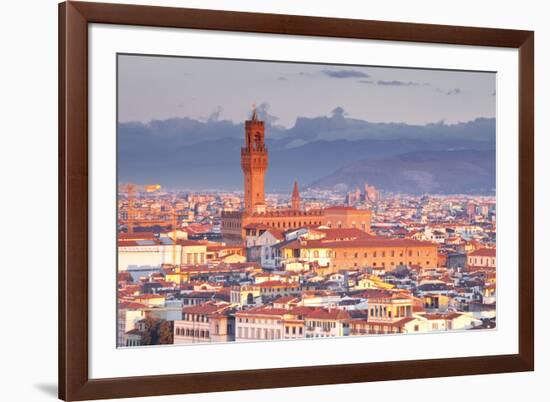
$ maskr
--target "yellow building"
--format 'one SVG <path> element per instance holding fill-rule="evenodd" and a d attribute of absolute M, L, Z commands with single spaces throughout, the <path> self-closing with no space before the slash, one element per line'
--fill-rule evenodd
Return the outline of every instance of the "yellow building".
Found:
<path fill-rule="evenodd" d="M 182 265 L 198 265 L 205 264 L 206 262 L 207 245 L 203 243 L 196 241 L 186 240 L 178 241 L 178 244 L 182 246 L 181 255 L 181 259 Z"/>
<path fill-rule="evenodd" d="M 297 240 L 281 244 L 280 251 L 283 264 L 299 260 L 311 262 L 316 262 L 318 266 L 317 270 L 324 274 L 335 272 L 345 269 L 370 267 L 391 270 L 398 266 L 415 265 L 422 267 L 437 267 L 437 245 L 433 243 L 404 239 L 390 239 L 378 237 L 369 237 L 348 241 L 331 241 L 315 240 L 309 241 Z"/>

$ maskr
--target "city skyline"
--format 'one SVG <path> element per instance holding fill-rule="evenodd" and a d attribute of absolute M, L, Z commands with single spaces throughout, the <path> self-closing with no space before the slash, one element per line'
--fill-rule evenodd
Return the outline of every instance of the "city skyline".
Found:
<path fill-rule="evenodd" d="M 165 59 L 143 58 L 131 69 L 119 68 L 119 112 L 144 116 L 173 112 L 173 97 L 187 84 L 186 98 L 196 101 L 187 118 L 118 123 L 117 266 L 118 303 L 117 347 L 155 345 L 289 340 L 393 334 L 413 334 L 495 329 L 497 325 L 495 155 L 494 97 L 488 93 L 495 77 L 478 73 L 361 69 L 342 66 L 283 65 L 271 63 L 246 64 L 224 61 L 226 75 L 219 74 L 219 60 L 184 59 L 187 65 L 202 66 L 202 70 L 174 70 Z M 412 116 L 420 121 L 441 114 L 441 108 L 456 112 L 453 118 L 478 116 L 466 123 L 447 124 L 441 121 L 424 125 L 369 122 L 367 114 Z M 376 98 L 377 111 L 362 100 L 378 91 L 385 96 Z M 252 95 L 263 100 L 258 106 L 246 106 Z M 201 117 L 211 106 L 221 104 L 210 115 Z M 297 117 L 291 128 L 283 126 Z M 289 79 L 299 80 L 288 88 Z M 152 61 L 154 69 L 143 70 Z M 328 116 L 321 113 L 330 104 Z"/>

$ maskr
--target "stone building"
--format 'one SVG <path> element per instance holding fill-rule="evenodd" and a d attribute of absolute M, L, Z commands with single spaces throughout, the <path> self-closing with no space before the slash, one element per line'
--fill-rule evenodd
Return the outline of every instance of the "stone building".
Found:
<path fill-rule="evenodd" d="M 294 183 L 290 207 L 283 209 L 268 209 L 265 200 L 265 174 L 268 168 L 268 150 L 265 144 L 265 129 L 264 122 L 260 120 L 255 109 L 250 120 L 245 121 L 245 146 L 241 148 L 241 166 L 244 178 L 244 209 L 240 211 L 223 211 L 221 230 L 224 237 L 229 238 L 244 239 L 246 234 L 246 227 L 251 225 L 260 224 L 283 231 L 306 226 L 315 226 L 326 225 L 330 227 L 349 228 L 355 227 L 370 233 L 371 210 L 362 210 L 351 207 L 343 207 L 337 206 L 324 209 L 303 210 L 297 182 Z"/>

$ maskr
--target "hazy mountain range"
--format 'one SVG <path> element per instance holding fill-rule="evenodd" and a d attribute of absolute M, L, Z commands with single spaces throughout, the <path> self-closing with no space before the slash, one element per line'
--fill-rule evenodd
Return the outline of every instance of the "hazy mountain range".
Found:
<path fill-rule="evenodd" d="M 450 125 L 442 122 L 420 126 L 401 123 L 376 123 L 348 118 L 341 108 L 336 108 L 330 117 L 298 118 L 292 128 L 277 127 L 274 116 L 265 115 L 267 144 L 269 152 L 269 168 L 266 177 L 266 191 L 290 191 L 294 180 L 298 180 L 301 188 L 309 186 L 325 188 L 351 188 L 367 181 L 386 191 L 488 194 L 495 189 L 495 119 L 481 118 L 468 122 Z M 118 164 L 119 182 L 159 183 L 168 188 L 196 190 L 205 189 L 233 190 L 242 188 L 242 173 L 240 169 L 240 150 L 244 136 L 244 125 L 213 119 L 202 121 L 186 118 L 155 120 L 148 123 L 118 123 Z"/>
<path fill-rule="evenodd" d="M 362 188 L 365 182 L 387 191 L 414 194 L 493 194 L 495 190 L 496 163 L 494 150 L 481 151 L 477 150 L 454 150 L 452 151 L 419 151 L 397 155 L 378 158 L 377 157 L 355 162 L 314 182 L 312 186 L 318 188 L 331 189 L 335 188 L 350 189 L 356 187 Z"/>

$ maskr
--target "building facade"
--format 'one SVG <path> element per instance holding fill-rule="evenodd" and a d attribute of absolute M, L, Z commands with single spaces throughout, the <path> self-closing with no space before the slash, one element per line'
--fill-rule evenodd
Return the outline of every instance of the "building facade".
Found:
<path fill-rule="evenodd" d="M 234 341 L 234 321 L 230 315 L 232 307 L 230 303 L 222 302 L 208 302 L 201 305 L 186 307 L 182 309 L 182 315 L 181 320 L 174 320 L 174 344 L 197 343 L 220 342 Z"/>
<path fill-rule="evenodd" d="M 372 237 L 346 241 L 302 240 L 280 243 L 279 247 L 282 265 L 297 260 L 317 263 L 317 270 L 323 274 L 337 272 L 342 269 L 349 269 L 370 267 L 389 271 L 399 266 L 409 266 L 416 265 L 422 267 L 437 267 L 437 245 L 432 243 L 413 240 L 397 239 L 389 239 Z"/>
<path fill-rule="evenodd" d="M 488 248 L 482 248 L 472 252 L 467 255 L 467 266 L 470 270 L 474 269 L 483 268 L 496 269 L 496 249 Z"/>

